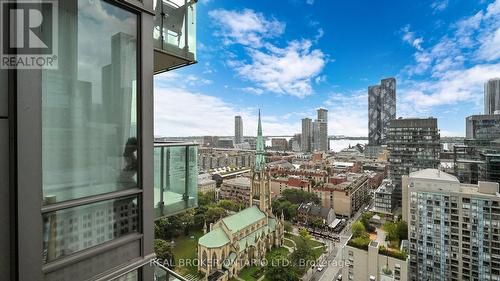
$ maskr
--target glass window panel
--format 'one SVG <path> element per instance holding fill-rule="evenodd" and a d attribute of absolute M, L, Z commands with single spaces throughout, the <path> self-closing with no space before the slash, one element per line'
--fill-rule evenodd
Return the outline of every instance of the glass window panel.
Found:
<path fill-rule="evenodd" d="M 42 147 L 43 169 L 43 194 L 45 204 L 58 202 L 130 188 L 137 187 L 137 168 L 138 164 L 137 143 L 136 83 L 137 79 L 137 15 L 101 0 L 89 1 L 72 1 L 59 1 L 59 12 L 58 37 L 59 43 L 58 70 L 42 70 Z"/>
<path fill-rule="evenodd" d="M 139 227 L 139 209 L 137 197 L 129 197 L 109 200 L 77 207 L 47 213 L 43 215 L 44 228 L 43 237 L 43 256 L 44 262 L 49 262 L 61 257 L 95 246 L 131 233 L 137 232 Z"/>

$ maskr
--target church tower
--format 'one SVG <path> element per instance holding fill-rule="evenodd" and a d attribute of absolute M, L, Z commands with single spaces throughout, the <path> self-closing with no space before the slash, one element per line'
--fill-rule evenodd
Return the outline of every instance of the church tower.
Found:
<path fill-rule="evenodd" d="M 271 202 L 270 185 L 270 175 L 269 171 L 266 171 L 265 162 L 264 140 L 262 134 L 262 129 L 260 111 L 259 109 L 258 122 L 258 128 L 256 144 L 256 154 L 255 165 L 252 170 L 251 183 L 250 202 L 250 206 L 257 205 L 261 211 L 265 213 L 269 216 L 272 216 Z"/>

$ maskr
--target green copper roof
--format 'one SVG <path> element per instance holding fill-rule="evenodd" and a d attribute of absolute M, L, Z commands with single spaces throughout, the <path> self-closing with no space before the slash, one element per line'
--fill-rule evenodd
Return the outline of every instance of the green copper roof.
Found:
<path fill-rule="evenodd" d="M 230 242 L 229 238 L 227 236 L 221 228 L 216 228 L 206 234 L 199 239 L 198 243 L 208 248 L 215 248 L 220 247 Z"/>
<path fill-rule="evenodd" d="M 236 232 L 262 219 L 266 217 L 265 213 L 264 213 L 256 206 L 252 206 L 241 211 L 237 213 L 227 217 L 222 220 L 225 224 L 232 232 Z"/>
<path fill-rule="evenodd" d="M 241 252 L 245 250 L 247 246 L 251 246 L 255 245 L 255 238 L 261 236 L 263 232 L 265 236 L 266 235 L 271 232 L 271 233 L 275 231 L 276 227 L 276 220 L 272 218 L 269 218 L 268 222 L 269 224 L 262 227 L 256 230 L 238 241 L 239 245 L 239 252 Z"/>
<path fill-rule="evenodd" d="M 258 121 L 258 128 L 256 144 L 256 153 L 255 166 L 255 170 L 260 171 L 265 167 L 265 159 L 264 152 L 265 154 L 264 147 L 264 141 L 262 133 L 261 117 L 260 113 L 260 109 L 259 108 Z"/>

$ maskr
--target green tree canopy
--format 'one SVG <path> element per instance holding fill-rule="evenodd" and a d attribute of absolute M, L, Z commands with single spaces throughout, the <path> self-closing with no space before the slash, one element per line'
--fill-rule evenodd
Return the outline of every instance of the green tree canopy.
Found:
<path fill-rule="evenodd" d="M 300 280 L 299 275 L 297 271 L 291 264 L 289 260 L 285 257 L 281 257 L 269 262 L 266 268 L 266 279 L 273 281 L 296 281 Z"/>
<path fill-rule="evenodd" d="M 352 224 L 352 234 L 354 238 L 360 237 L 364 237 L 367 236 L 366 230 L 362 222 L 358 221 L 357 221 Z"/>
<path fill-rule="evenodd" d="M 299 204 L 312 202 L 316 204 L 320 204 L 320 199 L 317 195 L 297 189 L 287 189 L 282 192 L 282 197 L 293 204 Z"/>
<path fill-rule="evenodd" d="M 170 268 L 171 268 L 175 265 L 173 263 L 174 259 L 174 258 L 172 250 L 172 246 L 166 241 L 162 239 L 155 239 L 154 242 L 154 250 L 158 258 L 162 264 Z"/>

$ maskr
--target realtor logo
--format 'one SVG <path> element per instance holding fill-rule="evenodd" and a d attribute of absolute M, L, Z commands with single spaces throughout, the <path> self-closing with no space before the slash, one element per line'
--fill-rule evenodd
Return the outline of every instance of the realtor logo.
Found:
<path fill-rule="evenodd" d="M 57 69 L 58 25 L 58 9 L 57 0 L 19 0 L 17 1 L 1 1 L 0 4 L 0 68 L 7 69 Z"/>

